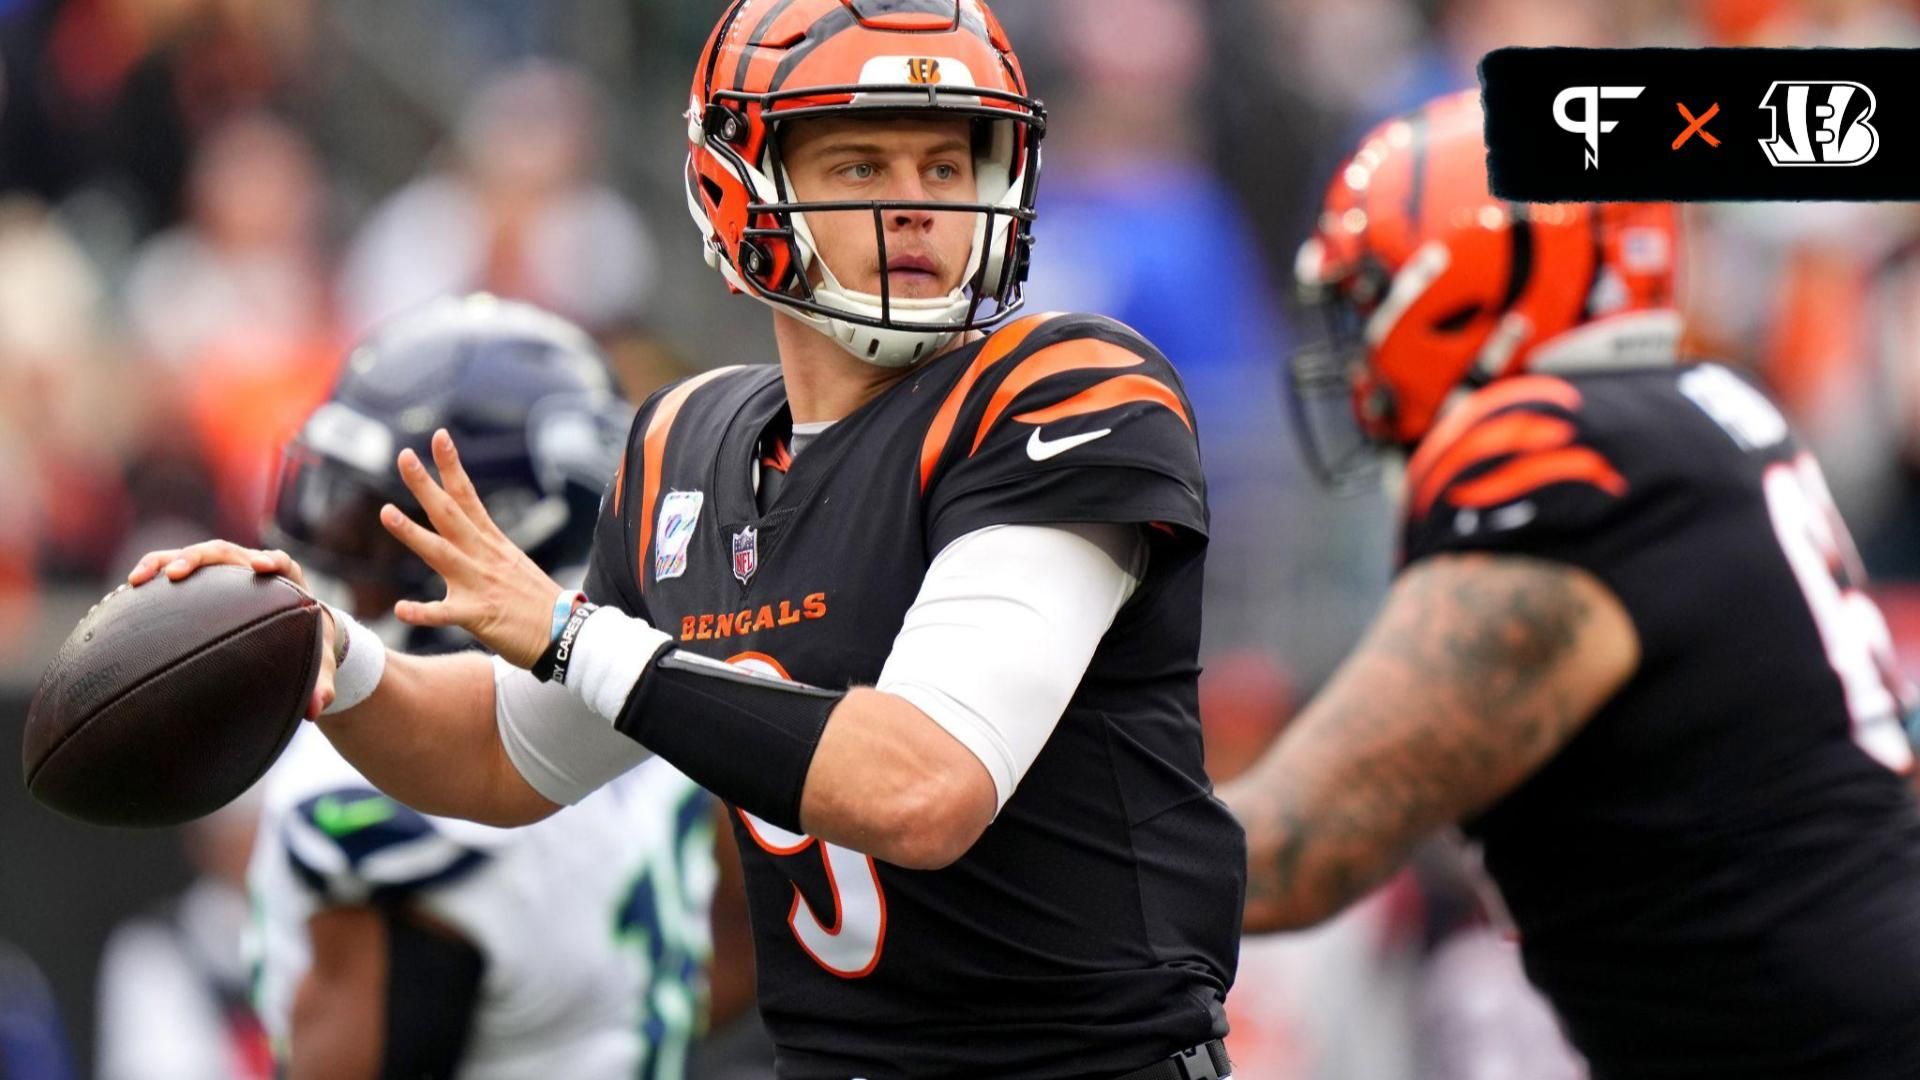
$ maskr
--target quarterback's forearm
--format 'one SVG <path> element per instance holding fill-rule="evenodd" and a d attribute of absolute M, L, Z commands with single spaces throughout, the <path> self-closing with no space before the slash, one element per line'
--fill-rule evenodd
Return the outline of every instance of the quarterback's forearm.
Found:
<path fill-rule="evenodd" d="M 426 658 L 390 651 L 384 671 L 371 695 L 352 709 L 319 719 L 321 730 L 349 762 L 381 790 L 422 813 L 464 818 L 494 825 L 514 826 L 542 819 L 558 808 L 528 785 L 506 754 L 496 722 L 493 668 L 489 659 L 478 651 Z"/>
<path fill-rule="evenodd" d="M 1145 547 L 1136 530 L 1123 526 L 988 526 L 955 541 L 935 557 L 875 687 L 841 694 L 762 678 L 678 651 L 666 635 L 621 612 L 599 611 L 585 617 L 568 652 L 567 690 L 613 728 L 662 756 L 709 790 L 777 827 L 800 831 L 904 867 L 934 869 L 955 861 L 976 841 L 1045 745 L 1115 614 L 1136 589 Z M 524 743 L 548 757 L 581 757 L 562 746 L 593 736 L 588 724 L 519 736 L 518 709 L 505 712 L 512 746 Z M 564 774 L 536 781 L 551 796 L 573 799 L 584 786 Z"/>
<path fill-rule="evenodd" d="M 807 779 L 802 814 L 810 831 L 847 830 L 857 851 L 885 836 L 897 864 L 934 868 L 955 861 L 979 838 L 1048 742 L 1101 640 L 1145 572 L 1145 545 L 1135 528 L 1117 525 L 988 527 L 957 539 L 934 559 L 873 690 L 854 691 L 835 710 Z"/>
<path fill-rule="evenodd" d="M 834 709 L 807 774 L 801 805 L 802 826 L 808 834 L 906 868 L 936 869 L 949 865 L 966 852 L 990 824 L 997 809 L 991 779 L 983 765 L 959 742 L 903 698 L 862 687 L 849 693 Z"/>
<path fill-rule="evenodd" d="M 934 869 L 958 858 L 993 818 L 993 781 L 969 750 L 902 697 L 861 688 L 838 693 L 758 674 L 672 648 L 664 636 L 642 621 L 606 609 L 588 616 L 570 653 L 569 700 L 590 710 L 555 730 L 556 710 L 537 716 L 511 701 L 504 717 L 515 756 L 550 796 L 572 801 L 602 779 L 572 780 L 584 772 L 581 740 L 619 736 L 658 755 L 719 797 L 775 827 L 807 834 L 907 868 Z M 539 763 L 563 758 L 576 763 L 571 769 L 547 770 Z"/>

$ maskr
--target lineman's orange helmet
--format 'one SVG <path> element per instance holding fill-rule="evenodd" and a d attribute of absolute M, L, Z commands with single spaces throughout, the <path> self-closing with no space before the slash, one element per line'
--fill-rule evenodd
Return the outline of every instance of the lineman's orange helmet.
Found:
<path fill-rule="evenodd" d="M 860 359 L 888 366 L 908 365 L 933 353 L 962 331 L 994 327 L 1021 306 L 1045 112 L 1029 94 L 1021 67 L 1000 24 L 981 0 L 734 0 L 720 21 L 696 68 L 688 114 L 690 147 L 685 176 L 690 211 L 703 233 L 708 260 L 734 288 L 791 313 L 832 337 Z M 795 202 L 780 158 L 779 125 L 817 116 L 897 116 L 906 114 L 973 118 L 978 202 L 906 203 L 895 201 Z M 871 211 L 885 262 L 882 210 L 931 209 L 977 213 L 973 252 L 961 286 L 944 298 L 909 299 L 880 294 L 845 289 L 817 254 L 807 214 L 852 209 Z"/>
<path fill-rule="evenodd" d="M 1338 393 L 1342 411 L 1358 418 L 1365 445 L 1413 446 L 1427 433 L 1449 396 L 1522 371 L 1562 371 L 1673 360 L 1682 330 L 1675 300 L 1678 218 L 1670 203 L 1518 204 L 1495 199 L 1488 190 L 1482 112 L 1477 90 L 1442 97 L 1369 133 L 1330 184 L 1316 228 L 1298 251 L 1295 270 L 1303 301 L 1328 317 L 1328 341 L 1295 354 L 1289 383 L 1311 462 L 1323 476 L 1337 481 L 1371 458 L 1358 438 L 1337 446 L 1319 403 Z"/>

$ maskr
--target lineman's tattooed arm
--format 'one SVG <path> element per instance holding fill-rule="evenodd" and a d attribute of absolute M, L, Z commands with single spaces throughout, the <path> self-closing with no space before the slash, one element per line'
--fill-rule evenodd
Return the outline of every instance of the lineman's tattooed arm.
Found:
<path fill-rule="evenodd" d="M 1250 867 L 1245 926 L 1254 932 L 1306 926 L 1330 916 L 1388 877 L 1426 835 L 1482 810 L 1544 764 L 1630 676 L 1640 660 L 1638 638 L 1626 613 L 1608 590 L 1585 572 L 1563 564 L 1476 554 L 1439 556 L 1420 562 L 1399 578 L 1371 630 L 1325 688 L 1253 769 L 1223 790 L 1223 796 L 1247 829 Z"/>

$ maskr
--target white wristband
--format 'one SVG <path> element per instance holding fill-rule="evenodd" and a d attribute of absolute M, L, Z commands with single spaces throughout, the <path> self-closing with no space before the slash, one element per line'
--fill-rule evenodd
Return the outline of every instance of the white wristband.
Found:
<path fill-rule="evenodd" d="M 608 723 L 615 722 L 650 660 L 673 638 L 642 620 L 610 607 L 600 607 L 587 618 L 574 643 L 565 682 L 568 689 Z"/>
<path fill-rule="evenodd" d="M 378 635 L 338 608 L 328 605 L 335 623 L 336 634 L 347 635 L 347 655 L 334 674 L 334 699 L 321 715 L 334 715 L 353 708 L 364 702 L 374 691 L 383 675 L 386 664 L 386 646 Z"/>

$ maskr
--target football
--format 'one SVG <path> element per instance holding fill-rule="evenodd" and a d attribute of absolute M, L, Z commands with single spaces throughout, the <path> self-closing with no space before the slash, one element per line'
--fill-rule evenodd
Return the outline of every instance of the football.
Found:
<path fill-rule="evenodd" d="M 302 719 L 322 662 L 321 606 L 309 593 L 284 578 L 225 565 L 202 568 L 178 583 L 161 575 L 137 588 L 123 586 L 94 606 L 72 632 L 43 675 L 29 709 L 22 742 L 25 785 L 38 800 L 61 813 L 98 825 L 165 826 L 192 820 L 218 809 L 248 789 L 274 761 Z"/>

